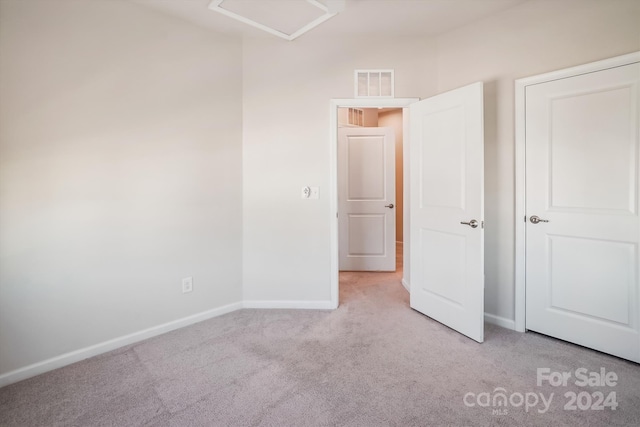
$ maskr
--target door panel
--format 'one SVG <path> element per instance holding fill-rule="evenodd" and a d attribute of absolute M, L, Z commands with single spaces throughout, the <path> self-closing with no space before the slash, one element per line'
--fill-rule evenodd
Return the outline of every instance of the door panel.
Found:
<path fill-rule="evenodd" d="M 385 256 L 385 232 L 386 214 L 352 214 L 348 213 L 348 231 L 349 235 L 348 244 L 348 254 L 352 256 Z"/>
<path fill-rule="evenodd" d="M 395 138 L 392 128 L 340 128 L 338 140 L 339 194 L 339 269 L 355 271 L 395 271 L 395 210 L 392 206 L 395 202 Z"/>
<path fill-rule="evenodd" d="M 427 292 L 433 297 L 453 305 L 457 308 L 462 308 L 464 304 L 464 274 L 465 268 L 464 261 L 466 257 L 466 238 L 462 235 L 426 229 L 420 229 L 420 246 L 423 250 L 422 258 L 423 284 L 423 292 Z M 440 258 L 442 252 L 451 255 L 448 262 L 443 263 Z"/>
<path fill-rule="evenodd" d="M 465 168 L 466 159 L 465 144 L 465 128 L 459 124 L 464 123 L 464 116 L 465 112 L 463 106 L 456 106 L 450 109 L 442 111 L 433 111 L 422 116 L 422 128 L 430 131 L 423 136 L 433 138 L 422 147 L 420 159 L 421 176 L 420 183 L 420 205 L 421 209 L 432 208 L 449 208 L 457 210 L 464 210 Z"/>
<path fill-rule="evenodd" d="M 411 307 L 479 342 L 483 342 L 484 320 L 484 244 L 483 215 L 484 186 L 483 133 L 483 84 L 477 83 L 418 102 L 410 107 L 411 121 L 411 211 L 410 215 L 411 257 Z M 464 224 L 472 220 L 477 222 L 476 229 Z"/>
<path fill-rule="evenodd" d="M 640 361 L 639 315 L 640 299 L 638 272 L 639 263 L 640 223 L 638 212 L 638 159 L 640 65 L 634 64 L 529 86 L 526 90 L 526 256 L 526 328 L 635 361 Z M 536 215 L 549 222 L 532 223 L 527 217 Z"/>
<path fill-rule="evenodd" d="M 347 201 L 384 201 L 386 197 L 386 189 L 385 181 L 386 177 L 385 158 L 385 135 L 355 135 L 353 130 L 346 137 L 346 146 L 347 150 L 346 157 L 347 185 L 348 192 L 347 197 Z"/>
<path fill-rule="evenodd" d="M 593 213 L 607 211 L 618 211 L 622 214 L 635 214 L 636 198 L 636 165 L 633 161 L 636 147 L 630 131 L 635 124 L 628 119 L 633 116 L 633 86 L 627 85 L 623 87 L 604 88 L 598 87 L 590 91 L 578 90 L 574 93 L 563 93 L 548 100 L 550 132 L 549 144 L 550 176 L 550 208 L 558 210 L 570 209 Z M 592 81 L 595 76 L 589 76 Z"/>
<path fill-rule="evenodd" d="M 550 306 L 557 311 L 574 314 L 579 316 L 628 325 L 630 318 L 628 303 L 629 292 L 632 288 L 634 259 L 637 255 L 635 246 L 629 243 L 561 236 L 547 236 L 549 252 L 550 282 Z M 576 294 L 574 283 L 580 283 L 580 292 Z M 590 263 L 584 263 L 584 259 L 590 259 Z M 611 272 L 617 272 L 616 276 L 611 276 Z"/>

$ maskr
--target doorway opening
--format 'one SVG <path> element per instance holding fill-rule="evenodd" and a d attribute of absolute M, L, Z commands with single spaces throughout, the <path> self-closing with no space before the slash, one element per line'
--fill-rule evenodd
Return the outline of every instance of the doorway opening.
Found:
<path fill-rule="evenodd" d="M 343 301 L 361 293 L 375 284 L 400 284 L 402 279 L 403 225 L 403 114 L 402 108 L 365 108 L 339 107 L 338 112 L 338 183 L 340 296 Z"/>
<path fill-rule="evenodd" d="M 401 168 L 396 168 L 395 180 L 401 190 L 396 195 L 394 206 L 400 201 L 401 213 L 396 213 L 396 243 L 396 274 L 400 274 L 403 286 L 408 290 L 408 263 L 409 253 L 408 230 L 409 225 L 408 216 L 408 142 L 408 125 L 409 121 L 408 106 L 419 100 L 416 98 L 407 98 L 403 99 L 344 99 L 332 100 L 330 112 L 331 123 L 330 127 L 331 175 L 330 195 L 331 201 L 331 299 L 333 307 L 338 307 L 339 301 L 340 264 L 339 259 L 339 218 L 338 187 L 339 180 L 338 155 L 338 128 L 343 127 L 358 127 L 358 125 L 375 124 L 371 127 L 394 127 L 394 133 L 402 136 L 403 144 L 394 148 L 401 151 L 396 157 L 401 164 Z M 398 256 L 402 257 L 399 263 L 397 260 Z"/>
<path fill-rule="evenodd" d="M 339 301 L 338 225 L 340 217 L 338 207 L 338 145 L 337 108 L 342 107 L 362 107 L 403 108 L 403 140 L 411 142 L 403 144 L 403 190 L 404 204 L 403 227 L 403 284 L 410 289 L 410 307 L 479 342 L 484 340 L 484 163 L 483 82 L 476 82 L 420 101 L 416 99 L 362 100 L 332 100 L 331 105 L 330 148 L 331 152 L 330 219 L 331 266 L 332 270 L 331 289 L 332 306 L 337 308 Z"/>

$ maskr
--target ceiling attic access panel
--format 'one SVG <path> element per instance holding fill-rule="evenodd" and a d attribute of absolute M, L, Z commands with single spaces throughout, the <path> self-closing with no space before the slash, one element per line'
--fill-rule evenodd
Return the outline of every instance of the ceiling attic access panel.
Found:
<path fill-rule="evenodd" d="M 289 0 L 263 0 L 259 1 L 233 0 L 213 0 L 209 5 L 209 9 L 256 28 L 286 40 L 291 41 L 307 32 L 336 15 L 344 9 L 344 0 L 327 0 L 323 2 L 316 0 L 293 1 Z"/>

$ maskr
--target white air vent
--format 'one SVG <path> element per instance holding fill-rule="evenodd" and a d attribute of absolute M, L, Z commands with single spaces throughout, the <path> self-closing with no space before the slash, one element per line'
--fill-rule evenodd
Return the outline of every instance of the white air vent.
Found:
<path fill-rule="evenodd" d="M 372 98 L 394 98 L 394 70 L 355 70 L 355 98 L 361 98 L 365 97 Z"/>

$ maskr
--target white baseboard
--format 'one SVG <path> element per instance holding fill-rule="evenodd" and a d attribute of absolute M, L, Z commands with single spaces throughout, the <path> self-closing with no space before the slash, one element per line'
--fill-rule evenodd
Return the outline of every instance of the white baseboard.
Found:
<path fill-rule="evenodd" d="M 494 324 L 510 330 L 515 330 L 515 320 L 509 319 L 491 314 L 485 312 L 484 318 L 487 323 Z"/>
<path fill-rule="evenodd" d="M 401 282 L 403 286 L 407 291 L 408 292 L 410 292 L 410 285 L 406 282 L 407 281 L 403 278 Z"/>
<path fill-rule="evenodd" d="M 245 300 L 243 303 L 243 308 L 273 309 L 335 309 L 335 305 L 330 301 L 293 301 L 289 300 L 277 301 L 265 301 L 259 300 L 249 301 Z"/>
<path fill-rule="evenodd" d="M 4 386 L 41 374 L 112 350 L 193 324 L 241 309 L 244 306 L 239 302 L 192 315 L 107 341 L 77 350 L 52 358 L 0 375 L 0 387 Z"/>

